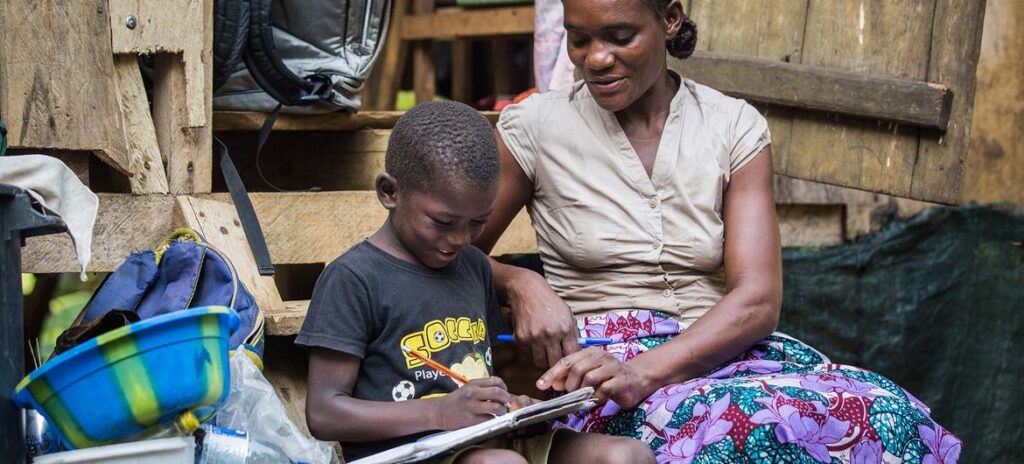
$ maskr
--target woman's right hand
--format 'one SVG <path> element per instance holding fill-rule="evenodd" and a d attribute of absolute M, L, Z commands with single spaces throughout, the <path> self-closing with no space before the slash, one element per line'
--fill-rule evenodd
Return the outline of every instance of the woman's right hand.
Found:
<path fill-rule="evenodd" d="M 506 405 L 515 400 L 515 396 L 508 392 L 505 384 L 501 378 L 497 377 L 471 380 L 460 388 L 438 399 L 434 413 L 441 430 L 453 430 L 477 424 L 507 412 Z"/>
<path fill-rule="evenodd" d="M 508 285 L 508 300 L 514 317 L 515 325 L 514 334 L 517 345 L 528 347 L 535 365 L 541 368 L 548 368 L 564 357 L 579 350 L 575 320 L 569 307 L 551 288 L 541 275 L 525 269 Z"/>

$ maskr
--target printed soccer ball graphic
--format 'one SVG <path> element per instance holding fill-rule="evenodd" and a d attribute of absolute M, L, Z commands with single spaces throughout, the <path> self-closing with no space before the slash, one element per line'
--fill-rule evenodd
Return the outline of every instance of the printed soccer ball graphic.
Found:
<path fill-rule="evenodd" d="M 490 366 L 492 365 L 492 354 L 491 349 L 492 348 L 488 347 L 485 353 L 485 360 L 487 365 Z"/>
<path fill-rule="evenodd" d="M 443 343 L 446 337 L 446 336 L 443 332 L 439 330 L 434 333 L 433 336 L 434 341 L 438 343 Z"/>
<path fill-rule="evenodd" d="M 393 399 L 396 401 L 404 401 L 413 399 L 415 392 L 415 387 L 409 380 L 402 380 L 393 388 L 392 393 Z"/>

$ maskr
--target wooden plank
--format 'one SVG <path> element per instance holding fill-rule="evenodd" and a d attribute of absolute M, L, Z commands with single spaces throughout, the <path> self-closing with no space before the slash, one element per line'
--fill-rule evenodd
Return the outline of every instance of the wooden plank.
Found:
<path fill-rule="evenodd" d="M 534 6 L 516 6 L 473 9 L 465 9 L 457 8 L 440 10 L 432 14 L 407 16 L 401 20 L 400 35 L 403 40 L 450 40 L 458 38 L 509 35 L 528 35 L 534 32 Z"/>
<path fill-rule="evenodd" d="M 975 85 L 975 74 L 979 56 L 986 3 L 975 0 L 937 0 L 927 73 L 928 80 L 948 85 L 954 94 L 953 107 L 948 130 L 939 137 L 922 137 L 918 162 L 914 169 L 912 186 L 909 197 L 951 203 L 960 202 L 963 183 L 964 161 L 968 152 L 974 107 Z M 1019 124 L 1015 130 L 1020 131 Z"/>
<path fill-rule="evenodd" d="M 738 0 L 693 0 L 689 13 L 700 29 L 697 50 L 716 53 L 737 54 L 781 62 L 799 62 L 809 0 L 784 0 L 771 2 Z M 761 105 L 760 109 L 768 121 L 772 137 L 773 162 L 776 167 L 785 166 L 788 155 L 789 140 L 793 123 L 793 109 L 777 107 L 765 107 Z M 745 23 L 743 27 L 733 27 L 732 17 L 759 18 Z"/>
<path fill-rule="evenodd" d="M 489 66 L 493 75 L 493 92 L 499 99 L 503 96 L 508 95 L 514 97 L 515 90 L 512 77 L 515 72 L 514 64 L 509 60 L 513 53 L 512 44 L 508 39 L 499 37 L 488 40 L 491 52 Z"/>
<path fill-rule="evenodd" d="M 413 84 L 417 103 L 432 101 L 436 93 L 436 69 L 431 55 L 432 41 L 427 39 L 425 40 L 418 40 L 412 44 L 413 64 Z M 434 12 L 435 6 L 434 0 L 413 0 L 413 15 L 409 17 L 429 16 Z"/>
<path fill-rule="evenodd" d="M 157 53 L 154 58 L 155 68 L 152 112 L 161 154 L 166 161 L 169 191 L 173 194 L 205 193 L 211 191 L 212 173 L 212 84 L 212 68 L 213 0 L 196 0 L 202 3 L 202 29 L 203 45 L 201 62 L 204 68 L 202 76 L 202 100 L 204 116 L 202 126 L 195 126 L 189 110 L 189 87 L 195 84 L 195 76 L 190 75 L 188 58 L 182 53 Z"/>
<path fill-rule="evenodd" d="M 180 54 L 159 54 L 155 56 L 156 73 L 154 80 L 153 116 L 160 153 L 166 160 L 169 191 L 174 194 L 202 193 L 211 191 L 212 171 L 212 133 L 208 127 L 193 128 L 189 126 L 186 108 L 186 92 L 185 65 Z"/>
<path fill-rule="evenodd" d="M 390 130 L 373 129 L 342 132 L 276 132 L 268 141 L 260 157 L 260 164 L 264 177 L 282 189 L 295 190 L 306 190 L 317 186 L 324 191 L 351 190 L 373 190 L 376 176 L 384 170 L 384 158 L 390 134 Z M 253 133 L 229 132 L 218 135 L 229 149 L 243 182 L 252 190 L 266 189 L 264 181 L 259 175 L 255 165 L 256 138 Z M 216 179 L 215 188 L 220 189 L 220 179 Z M 296 162 L 296 154 L 301 154 L 301 162 Z"/>
<path fill-rule="evenodd" d="M 112 272 L 131 252 L 154 248 L 172 229 L 171 223 L 174 198 L 168 195 L 145 195 L 113 194 L 99 193 L 99 212 L 94 228 L 90 262 L 88 270 L 92 272 Z M 75 252 L 70 239 L 65 233 L 29 238 L 23 251 L 22 260 L 24 272 L 41 273 L 78 272 Z"/>
<path fill-rule="evenodd" d="M 409 0 L 395 0 L 392 4 L 392 12 L 382 55 L 375 65 L 373 73 L 377 80 L 377 84 L 375 100 L 375 109 L 382 110 L 389 110 L 394 109 L 396 97 L 401 83 L 408 49 L 408 44 L 400 37 L 400 26 L 409 10 Z"/>
<path fill-rule="evenodd" d="M 452 44 L 452 68 L 451 99 L 458 102 L 469 103 L 472 96 L 472 83 L 473 69 L 471 64 L 472 40 L 468 39 L 455 39 Z"/>
<path fill-rule="evenodd" d="M 285 308 L 274 282 L 274 277 L 260 275 L 240 221 L 232 204 L 228 202 L 184 196 L 178 196 L 175 201 L 173 225 L 177 227 L 188 227 L 198 232 L 214 247 L 228 257 L 237 273 L 239 280 L 253 296 L 258 307 L 265 312 L 272 312 Z"/>
<path fill-rule="evenodd" d="M 870 0 L 862 2 L 814 1 L 810 3 L 801 59 L 803 64 L 828 67 L 901 79 L 929 80 L 926 71 L 932 30 L 933 4 L 914 0 Z M 900 125 L 848 119 L 825 115 L 799 114 L 794 123 L 789 154 L 780 174 L 816 181 L 902 196 L 909 196 L 918 146 L 918 129 Z"/>
<path fill-rule="evenodd" d="M 58 1 L 11 0 L 0 2 L 0 117 L 8 126 L 10 148 L 53 149 L 91 151 L 104 161 L 123 173 L 130 173 L 130 162 L 117 98 L 106 0 Z"/>
<path fill-rule="evenodd" d="M 914 80 L 883 77 L 819 66 L 810 66 L 741 56 L 697 52 L 689 59 L 671 61 L 672 69 L 727 94 L 751 101 L 801 109 L 807 109 L 880 120 L 940 130 L 945 130 L 949 119 L 952 94 L 945 86 Z"/>
<path fill-rule="evenodd" d="M 844 206 L 839 204 L 817 205 L 778 205 L 777 210 L 783 247 L 821 247 L 834 246 L 844 242 Z"/>
<path fill-rule="evenodd" d="M 285 301 L 281 310 L 265 312 L 266 324 L 266 334 L 271 336 L 278 335 L 296 335 L 300 330 L 309 306 L 310 300 L 294 300 L 292 301 Z"/>
<path fill-rule="evenodd" d="M 1020 207 L 1024 206 L 1024 167 L 1024 115 L 1024 65 L 1024 21 L 1024 3 L 1017 0 L 989 0 L 986 7 L 983 35 L 977 73 L 977 80 L 970 146 L 966 162 L 963 198 L 969 201 L 984 202 L 1012 202 Z"/>
<path fill-rule="evenodd" d="M 135 55 L 142 54 L 151 55 L 161 53 L 181 54 L 185 68 L 185 105 L 189 127 L 201 127 L 207 125 L 205 90 L 212 78 L 203 61 L 204 37 L 204 1 L 186 0 L 109 0 L 112 49 L 114 53 Z"/>
<path fill-rule="evenodd" d="M 274 131 L 347 131 L 366 128 L 383 129 L 391 129 L 404 112 L 398 111 L 367 111 L 356 113 L 347 113 L 341 112 L 325 114 L 280 114 L 274 126 Z M 218 131 L 258 131 L 267 117 L 267 113 L 218 111 L 214 113 L 214 129 Z M 492 124 L 496 123 L 499 113 L 491 111 L 481 112 Z"/>
<path fill-rule="evenodd" d="M 118 91 L 118 95 L 125 132 L 125 138 L 130 158 L 129 182 L 132 194 L 168 193 L 168 183 L 149 106 L 149 102 L 135 55 L 116 55 L 114 67 Z"/>
<path fill-rule="evenodd" d="M 351 246 L 373 233 L 385 221 L 386 213 L 370 190 L 311 193 L 251 193 L 254 206 L 263 227 L 273 262 L 280 264 L 328 263 Z M 88 270 L 92 272 L 109 272 L 114 270 L 130 252 L 153 248 L 172 230 L 172 213 L 176 197 L 164 195 L 99 194 L 100 206 L 95 228 L 92 255 Z M 78 272 L 78 266 L 69 238 L 62 235 L 29 238 L 23 254 L 23 268 L 25 272 L 51 273 L 56 272 Z M 496 254 L 533 252 L 536 248 L 528 217 L 523 211 L 495 249 Z M 229 203 L 231 199 L 227 193 L 201 195 L 197 198 Z"/>

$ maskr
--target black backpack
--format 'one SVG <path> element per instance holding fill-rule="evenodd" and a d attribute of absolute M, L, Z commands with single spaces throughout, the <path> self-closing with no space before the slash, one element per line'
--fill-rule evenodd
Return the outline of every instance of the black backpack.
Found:
<path fill-rule="evenodd" d="M 385 40 L 391 0 L 215 0 L 214 49 L 214 106 L 220 110 L 257 111 L 272 111 L 287 107 L 284 111 L 299 112 L 357 111 L 360 106 L 360 90 Z M 245 67 L 239 66 L 239 60 L 244 61 Z"/>

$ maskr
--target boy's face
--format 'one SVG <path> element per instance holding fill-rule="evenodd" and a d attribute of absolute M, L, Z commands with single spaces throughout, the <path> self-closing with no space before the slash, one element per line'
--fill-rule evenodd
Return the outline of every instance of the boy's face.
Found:
<path fill-rule="evenodd" d="M 395 236 L 413 260 L 428 267 L 437 269 L 445 267 L 453 261 L 461 249 L 479 237 L 492 211 L 498 188 L 482 189 L 474 186 L 449 184 L 422 191 L 403 192 L 390 196 L 390 206 L 385 202 L 384 206 L 390 210 L 390 220 Z"/>

